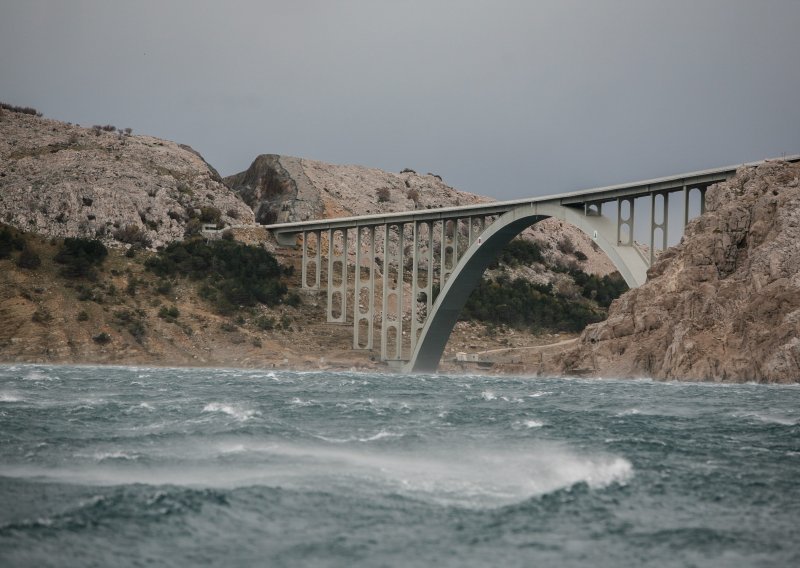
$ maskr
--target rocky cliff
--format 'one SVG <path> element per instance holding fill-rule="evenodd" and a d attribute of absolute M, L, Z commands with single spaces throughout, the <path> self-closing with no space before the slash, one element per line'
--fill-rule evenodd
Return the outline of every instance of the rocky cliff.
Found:
<path fill-rule="evenodd" d="M 155 247 L 183 237 L 186 232 L 199 230 L 202 223 L 226 224 L 254 224 L 253 212 L 237 195 L 225 186 L 216 171 L 196 152 L 189 147 L 149 136 L 139 136 L 105 127 L 86 128 L 40 117 L 6 110 L 0 114 L 0 221 L 37 234 L 60 237 L 97 237 L 110 244 L 121 241 Z"/>
<path fill-rule="evenodd" d="M 706 214 L 691 221 L 680 244 L 666 251 L 649 271 L 646 284 L 625 294 L 612 305 L 607 321 L 586 328 L 576 349 L 562 357 L 562 370 L 589 369 L 603 376 L 646 376 L 663 379 L 693 380 L 787 382 L 800 381 L 800 165 L 777 161 L 740 169 L 734 178 L 708 189 Z"/>

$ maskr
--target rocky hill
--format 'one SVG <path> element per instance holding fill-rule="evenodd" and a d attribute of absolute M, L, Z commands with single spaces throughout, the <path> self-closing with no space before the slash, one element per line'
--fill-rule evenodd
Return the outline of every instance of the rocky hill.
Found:
<path fill-rule="evenodd" d="M 0 221 L 27 231 L 49 236 L 99 238 L 108 244 L 125 243 L 155 248 L 184 237 L 187 232 L 197 232 L 205 222 L 221 226 L 234 224 L 253 225 L 254 217 L 250 208 L 223 183 L 216 171 L 188 146 L 148 136 L 133 135 L 110 126 L 86 128 L 25 113 L 2 110 L 0 116 Z"/>
<path fill-rule="evenodd" d="M 800 165 L 776 161 L 759 166 L 742 168 L 727 182 L 712 186 L 707 193 L 707 212 L 690 223 L 680 244 L 666 251 L 649 271 L 646 284 L 625 294 L 612 305 L 607 321 L 587 327 L 576 348 L 561 359 L 562 371 L 587 370 L 603 376 L 646 376 L 665 379 L 690 380 L 800 382 Z"/>

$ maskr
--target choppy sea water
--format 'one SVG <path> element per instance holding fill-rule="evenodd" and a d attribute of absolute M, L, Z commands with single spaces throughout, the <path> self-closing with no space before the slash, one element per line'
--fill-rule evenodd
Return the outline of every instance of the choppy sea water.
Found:
<path fill-rule="evenodd" d="M 0 566 L 206 566 L 800 566 L 800 386 L 686 384 L 633 381 L 275 372 L 233 370 L 0 365 Z"/>

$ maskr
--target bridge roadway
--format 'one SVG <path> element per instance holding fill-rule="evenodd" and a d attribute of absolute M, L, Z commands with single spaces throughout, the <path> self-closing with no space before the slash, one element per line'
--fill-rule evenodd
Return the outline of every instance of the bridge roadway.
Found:
<path fill-rule="evenodd" d="M 302 246 L 302 288 L 321 290 L 323 270 L 326 274 L 328 323 L 353 324 L 353 348 L 373 350 L 376 319 L 380 320 L 380 357 L 392 366 L 408 372 L 434 372 L 458 315 L 483 273 L 507 243 L 526 228 L 546 218 L 555 217 L 581 228 L 609 257 L 631 288 L 642 285 L 646 279 L 646 273 L 659 251 L 667 248 L 669 224 L 670 196 L 679 192 L 683 202 L 682 228 L 689 222 L 691 195 L 699 193 L 699 213 L 705 210 L 705 193 L 709 186 L 732 177 L 739 167 L 760 165 L 761 161 L 555 195 L 464 206 L 267 225 L 281 246 Z M 636 200 L 649 197 L 649 247 L 646 251 L 634 241 Z M 376 273 L 381 272 L 381 306 L 377 310 Z M 603 215 L 604 204 L 615 206 L 614 219 Z M 410 288 L 404 289 L 404 271 L 411 270 Z M 774 160 L 799 161 L 800 154 Z M 354 253 L 347 250 L 350 242 L 356 244 Z M 348 302 L 352 302 L 352 317 L 348 317 Z M 382 270 L 375 254 L 382 253 Z"/>

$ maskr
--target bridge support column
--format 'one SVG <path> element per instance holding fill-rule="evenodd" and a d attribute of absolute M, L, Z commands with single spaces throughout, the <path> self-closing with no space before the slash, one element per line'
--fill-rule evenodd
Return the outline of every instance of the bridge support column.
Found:
<path fill-rule="evenodd" d="M 327 322 L 332 323 L 346 323 L 347 315 L 346 307 L 347 295 L 348 266 L 347 261 L 348 229 L 328 229 L 328 261 L 327 296 Z M 341 253 L 336 253 L 335 233 L 341 233 Z M 338 307 L 338 316 L 334 312 L 336 305 L 334 300 L 339 298 Z"/>
<path fill-rule="evenodd" d="M 703 186 L 701 187 L 700 188 L 700 212 L 701 216 L 704 212 L 705 214 L 706 204 L 706 194 L 708 187 L 709 186 Z"/>
<path fill-rule="evenodd" d="M 303 231 L 302 236 L 303 241 L 302 248 L 302 270 L 301 285 L 303 289 L 319 290 L 321 285 L 321 231 Z M 309 258 L 309 235 L 315 235 L 315 246 L 316 250 L 314 259 Z M 308 279 L 309 265 L 313 265 L 315 275 L 314 284 L 309 284 Z"/>
<path fill-rule="evenodd" d="M 447 230 L 448 220 L 444 218 L 441 222 L 440 261 L 440 288 L 444 286 L 452 271 L 455 266 L 455 262 L 452 247 L 448 247 L 447 237 Z M 448 255 L 448 248 L 450 249 L 450 263 L 449 268 L 447 263 Z"/>
<path fill-rule="evenodd" d="M 669 199 L 669 192 L 651 193 L 651 199 L 650 240 L 649 263 L 651 267 L 655 260 L 655 234 L 656 230 L 660 229 L 662 233 L 661 251 L 666 250 L 667 246 L 668 217 Z M 656 199 L 659 194 L 663 199 L 663 209 L 660 222 L 656 221 Z"/>
<path fill-rule="evenodd" d="M 634 206 L 635 202 L 634 198 L 617 198 L 617 246 L 633 246 L 634 242 L 633 230 L 634 228 Z M 624 218 L 622 208 L 624 203 L 628 202 L 629 208 L 628 216 Z M 622 228 L 623 226 L 627 228 L 628 234 L 624 242 L 622 239 Z"/>
<path fill-rule="evenodd" d="M 356 228 L 356 254 L 354 284 L 354 319 L 353 348 L 369 350 L 373 349 L 374 339 L 375 292 L 375 226 L 367 227 L 369 242 L 367 264 L 368 276 L 366 280 L 362 279 L 363 247 L 363 234 L 364 228 L 360 227 Z M 366 306 L 362 306 L 362 295 L 365 291 L 367 295 Z M 361 326 L 362 322 L 366 324 L 363 330 Z M 362 332 L 366 334 L 366 338 L 362 338 Z"/>
<path fill-rule="evenodd" d="M 384 240 L 383 282 L 381 340 L 381 360 L 400 360 L 402 356 L 403 338 L 402 332 L 403 300 L 403 260 L 404 238 L 404 223 L 394 225 L 385 225 Z M 398 231 L 397 249 L 392 251 L 390 247 L 390 235 L 392 227 L 396 227 Z M 394 330 L 394 346 L 389 346 L 390 334 Z M 390 308 L 394 308 L 394 320 L 390 320 Z M 396 278 L 392 286 L 393 277 L 391 273 L 394 266 Z"/>
<path fill-rule="evenodd" d="M 433 222 L 423 221 L 414 223 L 414 240 L 412 258 L 411 322 L 410 329 L 411 336 L 410 349 L 414 351 L 419 335 L 424 325 L 424 319 L 429 315 L 432 302 L 433 278 Z M 427 248 L 425 256 L 426 262 L 426 275 L 424 288 L 419 286 L 420 272 L 420 246 L 424 242 Z M 421 317 L 418 300 L 422 291 L 425 295 L 425 310 L 424 317 Z M 423 242 L 420 237 L 420 229 L 424 226 L 426 230 L 426 236 Z"/>

